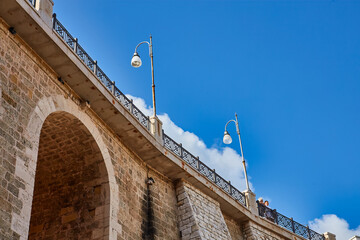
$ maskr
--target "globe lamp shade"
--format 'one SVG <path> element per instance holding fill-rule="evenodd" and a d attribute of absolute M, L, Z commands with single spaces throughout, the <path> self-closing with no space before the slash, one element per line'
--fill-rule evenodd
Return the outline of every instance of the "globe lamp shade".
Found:
<path fill-rule="evenodd" d="M 232 143 L 232 139 L 230 135 L 227 131 L 225 131 L 223 139 L 223 142 L 226 144 L 231 144 Z"/>
<path fill-rule="evenodd" d="M 139 55 L 137 55 L 139 54 L 135 52 L 132 58 L 131 63 L 132 66 L 137 68 L 141 66 L 142 64 L 142 62 Z"/>

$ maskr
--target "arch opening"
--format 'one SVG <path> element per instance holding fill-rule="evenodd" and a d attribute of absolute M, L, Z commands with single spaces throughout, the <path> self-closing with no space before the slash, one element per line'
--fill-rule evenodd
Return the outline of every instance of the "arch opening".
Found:
<path fill-rule="evenodd" d="M 69 113 L 63 112 L 56 112 L 49 115 L 44 122 L 41 130 L 35 179 L 29 234 L 29 239 L 109 239 L 110 206 L 110 194 L 109 179 L 102 154 L 95 140 L 89 131 L 81 121 Z"/>

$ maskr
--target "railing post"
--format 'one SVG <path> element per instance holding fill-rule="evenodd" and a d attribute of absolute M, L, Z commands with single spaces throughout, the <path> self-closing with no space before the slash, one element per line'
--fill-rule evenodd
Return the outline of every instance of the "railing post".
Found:
<path fill-rule="evenodd" d="M 52 18 L 53 16 L 53 29 L 57 29 L 55 28 L 56 26 L 56 21 L 57 21 L 56 17 L 56 13 L 53 13 Z"/>
<path fill-rule="evenodd" d="M 258 200 L 256 200 L 258 211 L 258 215 L 261 216 L 261 212 L 260 208 L 261 208 L 260 204 Z"/>
<path fill-rule="evenodd" d="M 130 111 L 132 115 L 133 113 L 133 99 L 131 99 L 130 102 Z"/>
<path fill-rule="evenodd" d="M 74 51 L 77 56 L 78 41 L 78 39 L 76 38 L 74 38 L 75 42 L 74 43 Z"/>
<path fill-rule="evenodd" d="M 306 226 L 308 234 L 308 239 L 311 240 L 311 235 L 310 231 L 309 226 Z"/>
<path fill-rule="evenodd" d="M 290 218 L 292 227 L 292 231 L 295 233 L 294 221 L 292 217 Z"/>
<path fill-rule="evenodd" d="M 112 93 L 115 97 L 115 81 L 112 81 L 112 87 L 111 85 L 112 89 Z"/>
<path fill-rule="evenodd" d="M 273 209 L 274 216 L 275 220 L 275 223 L 278 224 L 277 210 L 275 209 Z"/>
<path fill-rule="evenodd" d="M 179 144 L 180 148 L 180 156 L 182 160 L 183 158 L 183 150 L 182 143 Z"/>
<path fill-rule="evenodd" d="M 162 129 L 162 132 L 163 144 L 165 147 L 165 140 L 164 129 Z M 149 120 L 149 117 L 148 118 Z M 150 120 L 149 121 L 150 123 Z"/>
<path fill-rule="evenodd" d="M 196 157 L 197 161 L 197 170 L 200 170 L 199 157 L 199 156 Z"/>
<path fill-rule="evenodd" d="M 97 76 L 97 60 L 95 60 L 94 63 L 94 69 L 93 70 L 95 75 Z"/>

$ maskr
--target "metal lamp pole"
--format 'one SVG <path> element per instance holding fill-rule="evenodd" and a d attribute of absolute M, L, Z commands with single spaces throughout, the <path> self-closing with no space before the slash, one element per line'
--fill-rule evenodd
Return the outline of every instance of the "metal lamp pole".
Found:
<path fill-rule="evenodd" d="M 240 147 L 241 154 L 243 166 L 244 168 L 244 173 L 246 182 L 246 186 L 248 191 L 251 191 L 249 187 L 248 178 L 247 176 L 246 165 L 244 157 L 242 145 L 240 133 L 239 127 L 237 114 L 235 112 L 235 119 L 237 120 L 230 120 L 226 123 L 225 128 L 225 130 L 223 142 L 226 144 L 230 144 L 232 141 L 231 137 L 227 130 L 226 130 L 228 125 L 230 122 L 234 122 L 236 126 L 236 130 L 238 135 Z"/>
<path fill-rule="evenodd" d="M 137 48 L 141 45 L 145 43 L 147 43 L 149 47 L 149 55 L 151 59 L 151 63 L 152 81 L 152 91 L 153 109 L 153 116 L 156 116 L 156 108 L 155 97 L 155 93 L 154 74 L 154 69 L 153 56 L 152 41 L 152 37 L 150 34 L 150 43 L 146 41 L 141 42 L 136 46 L 135 51 L 135 52 L 132 59 L 131 64 L 134 67 L 140 67 L 142 63 L 139 55 L 137 52 Z"/>

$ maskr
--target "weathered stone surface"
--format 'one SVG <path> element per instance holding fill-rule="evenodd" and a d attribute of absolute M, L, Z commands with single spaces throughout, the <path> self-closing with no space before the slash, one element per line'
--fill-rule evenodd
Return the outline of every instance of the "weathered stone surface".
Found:
<path fill-rule="evenodd" d="M 178 218 L 182 239 L 216 239 L 220 240 L 231 239 L 231 237 L 220 208 L 219 203 L 202 193 L 202 192 L 183 181 L 180 181 L 177 185 L 176 189 L 178 201 Z"/>
<path fill-rule="evenodd" d="M 9 26 L 0 16 L 0 239 L 124 239 L 129 240 L 146 239 L 233 239 L 246 240 L 250 239 L 297 240 L 301 238 L 257 216 L 256 204 L 252 205 L 247 209 L 240 205 L 202 176 L 191 173 L 188 166 L 178 158 L 169 156 L 168 151 L 162 148 L 161 124 L 155 124 L 151 119 L 150 134 L 145 128 L 136 126 L 133 116 L 125 109 L 113 108 L 118 102 L 104 98 L 104 89 L 96 88 L 102 85 L 87 68 L 51 30 L 51 0 L 43 0 L 35 9 L 43 8 L 39 14 L 33 13 L 29 15 L 23 11 L 23 19 L 15 22 L 21 25 L 35 17 L 44 17 L 38 26 L 33 20 L 34 28 L 43 28 L 45 35 L 27 38 L 28 43 L 35 39 L 46 40 L 46 47 L 57 50 L 46 61 L 37 55 L 42 47 L 34 50 L 21 38 L 22 34 L 13 35 L 8 32 Z M 77 87 L 77 81 L 89 82 L 95 78 L 93 93 L 100 96 L 97 101 L 111 103 L 107 110 L 123 118 L 131 128 L 122 126 L 116 130 L 116 124 L 110 122 L 113 116 L 107 116 L 107 123 L 101 115 L 103 108 L 95 110 L 80 97 L 79 89 L 87 89 Z M 72 86 L 58 82 L 59 73 L 54 70 L 65 72 L 53 60 L 59 52 L 75 72 L 82 72 L 85 79 L 78 79 L 69 73 L 68 79 L 75 82 Z M 157 155 L 161 155 L 162 160 L 177 162 L 178 168 L 169 180 L 172 169 L 159 173 L 155 164 L 149 165 L 149 158 L 157 159 Z M 14 3 L 14 10 L 18 10 L 24 5 L 30 7 L 28 1 L 2 0 L 7 3 Z M 177 181 L 178 175 L 196 179 L 192 184 Z M 143 140 L 144 146 L 129 144 L 135 137 Z M 152 185 L 146 185 L 147 177 L 152 177 L 156 182 Z M 145 149 L 145 155 L 139 155 L 138 147 Z M 196 187 L 200 188 L 213 197 L 212 199 Z M 222 215 L 224 208 L 231 217 Z M 326 234 L 327 238 L 335 239 L 333 235 Z M 31 7 L 25 11 L 37 11 Z M 123 132 L 132 133 L 121 137 Z M 53 35 L 46 39 L 45 34 Z M 152 151 L 146 151 L 150 145 Z M 42 31 L 36 29 L 36 34 Z M 148 158 L 148 152 L 152 153 Z"/>
<path fill-rule="evenodd" d="M 256 222 L 249 221 L 243 225 L 244 236 L 244 240 L 285 240 L 286 238 L 280 236 L 269 230 L 265 229 L 255 223 Z M 294 239 L 303 239 L 299 237 L 297 238 L 295 237 Z"/>
<path fill-rule="evenodd" d="M 26 239 L 29 235 L 32 239 L 45 235 L 52 239 L 57 235 L 59 239 L 77 235 L 79 228 L 87 239 L 180 239 L 176 218 L 177 211 L 175 189 L 171 181 L 151 169 L 118 139 L 116 135 L 94 114 L 78 105 L 78 99 L 71 97 L 73 93 L 59 84 L 56 74 L 18 38 L 9 34 L 7 27 L 2 21 L 0 25 L 0 181 L 0 239 Z M 148 175 L 152 176 L 156 182 L 148 191 L 146 181 Z M 57 220 L 57 225 L 50 226 L 50 216 Z"/>

